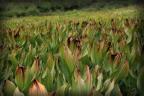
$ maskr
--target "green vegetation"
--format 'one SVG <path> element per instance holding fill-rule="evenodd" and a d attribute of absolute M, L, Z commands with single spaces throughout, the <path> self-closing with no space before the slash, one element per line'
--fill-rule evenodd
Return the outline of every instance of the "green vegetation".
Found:
<path fill-rule="evenodd" d="M 7 18 L 1 19 L 0 38 L 0 49 L 1 53 L 0 58 L 0 62 L 1 66 L 0 71 L 0 96 L 70 96 L 144 96 L 144 80 L 143 51 L 144 23 L 143 18 L 144 16 L 142 12 L 143 8 L 135 4 L 130 3 L 117 4 L 112 2 L 108 3 L 102 2 L 104 3 L 95 3 L 88 7 L 84 7 L 79 10 L 77 9 L 65 11 L 61 11 L 57 10 L 50 12 L 51 7 L 43 4 L 38 6 L 39 5 L 34 4 L 31 6 L 32 3 L 23 4 L 25 5 L 20 4 L 14 7 L 15 4 L 10 3 L 5 9 L 10 11 L 2 12 L 3 16 L 7 16 L 12 18 Z M 38 15 L 36 16 L 29 16 L 31 15 Z"/>

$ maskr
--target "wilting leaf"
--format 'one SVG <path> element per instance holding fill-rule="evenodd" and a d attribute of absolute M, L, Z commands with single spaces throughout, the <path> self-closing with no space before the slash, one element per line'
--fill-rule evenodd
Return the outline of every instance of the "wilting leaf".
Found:
<path fill-rule="evenodd" d="M 96 90 L 98 91 L 102 88 L 103 78 L 103 74 L 101 72 L 99 75 L 98 73 L 97 81 L 98 79 Z"/>
<path fill-rule="evenodd" d="M 105 94 L 105 96 L 111 96 L 111 93 L 115 85 L 115 80 L 113 79 L 111 83 L 109 85 L 107 90 Z"/>
<path fill-rule="evenodd" d="M 103 86 L 102 90 L 105 91 L 107 90 L 111 81 L 111 79 L 109 78 L 106 80 L 105 81 L 103 84 Z"/>

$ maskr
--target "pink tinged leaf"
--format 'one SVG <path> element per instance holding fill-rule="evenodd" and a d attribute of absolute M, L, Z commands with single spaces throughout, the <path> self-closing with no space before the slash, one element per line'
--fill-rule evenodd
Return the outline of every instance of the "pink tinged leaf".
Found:
<path fill-rule="evenodd" d="M 44 85 L 39 82 L 38 80 L 34 80 L 32 85 L 29 90 L 29 96 L 48 96 L 48 93 Z"/>
<path fill-rule="evenodd" d="M 92 80 L 91 75 L 89 68 L 88 64 L 87 66 L 86 64 L 86 82 L 89 84 L 91 84 L 91 78 Z"/>

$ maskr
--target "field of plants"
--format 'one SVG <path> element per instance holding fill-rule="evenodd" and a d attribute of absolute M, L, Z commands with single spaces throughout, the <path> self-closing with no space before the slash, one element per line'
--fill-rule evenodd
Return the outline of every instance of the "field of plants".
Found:
<path fill-rule="evenodd" d="M 77 10 L 64 12 L 60 12 L 59 14 L 55 13 L 51 16 L 31 16 L 19 18 L 13 18 L 1 20 L 0 31 L 0 96 L 144 96 L 144 67 L 143 63 L 144 49 L 143 50 L 144 42 L 144 18 L 139 18 L 144 16 L 137 10 L 137 6 L 130 6 L 130 7 L 108 10 L 96 11 L 92 11 L 91 8 L 78 11 Z"/>
<path fill-rule="evenodd" d="M 5 44 L 1 50 L 3 58 L 7 58 L 0 63 L 8 64 L 12 67 L 6 67 L 6 74 L 1 74 L 1 78 L 6 77 L 8 79 L 3 82 L 3 86 L 2 93 L 6 96 L 11 96 L 12 94 L 15 96 L 22 96 L 26 95 L 33 96 L 94 96 L 135 96 L 143 93 L 143 80 L 144 69 L 140 70 L 141 66 L 142 57 L 141 56 L 141 48 L 140 31 L 139 24 L 142 24 L 143 20 L 133 19 L 112 19 L 106 22 L 102 21 L 97 21 L 93 19 L 89 20 L 79 21 L 75 20 L 71 20 L 63 22 L 47 22 L 40 24 L 34 24 L 20 25 L 14 28 L 7 27 L 1 30 L 5 36 L 4 40 Z"/>

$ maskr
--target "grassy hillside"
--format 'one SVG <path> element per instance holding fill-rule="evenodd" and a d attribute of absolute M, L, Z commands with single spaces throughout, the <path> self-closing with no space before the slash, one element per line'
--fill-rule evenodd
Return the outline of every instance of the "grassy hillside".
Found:
<path fill-rule="evenodd" d="M 2 23 L 4 20 L 4 24 L 7 25 L 15 26 L 20 24 L 24 25 L 28 23 L 43 23 L 48 21 L 49 22 L 67 21 L 72 20 L 76 20 L 80 21 L 92 19 L 105 21 L 109 20 L 113 18 L 119 19 L 134 18 L 138 18 L 136 19 L 142 18 L 144 17 L 143 14 L 144 8 L 140 6 L 135 4 L 136 5 L 117 5 L 113 6 L 109 5 L 112 3 L 106 5 L 101 3 L 100 4 L 95 4 L 94 4 L 88 7 L 80 9 L 79 11 L 78 9 L 67 11 L 59 11 L 42 13 L 40 16 L 32 16 L 18 17 L 20 18 L 14 17 L 8 18 L 3 20 L 1 19 Z"/>
<path fill-rule="evenodd" d="M 114 9 L 120 9 L 119 12 L 122 13 L 120 12 L 121 10 L 123 14 L 123 10 L 120 8 L 125 8 L 123 9 L 128 11 L 131 10 L 135 9 L 133 10 L 139 9 L 136 6 L 140 7 L 139 6 L 138 4 L 133 1 L 111 1 L 107 2 L 101 1 L 100 3 L 100 1 L 95 3 L 95 2 L 92 4 L 87 4 L 86 6 L 82 6 L 78 8 L 77 7 L 69 8 L 71 9 L 65 9 L 59 8 L 53 5 L 55 4 L 52 4 L 52 5 L 57 8 L 53 8 L 56 10 L 51 9 L 51 5 L 50 4 L 46 2 L 42 3 L 27 3 L 29 2 L 21 3 L 20 2 L 18 3 L 14 2 L 8 3 L 3 4 L 2 2 L 0 5 L 0 9 L 1 11 L 0 16 L 1 18 L 8 17 L 16 17 L 31 16 L 29 15 L 33 16 L 48 15 L 52 15 L 54 13 L 58 13 L 63 14 L 62 10 L 63 12 L 64 10 L 64 14 L 66 10 L 67 11 L 70 12 L 69 13 L 73 13 L 70 15 L 76 12 L 71 12 L 71 11 L 68 10 L 72 10 L 82 9 L 82 11 L 101 11 L 102 9 L 102 12 L 110 10 L 114 11 Z M 79 11 L 75 11 L 77 12 L 75 13 L 79 13 Z M 38 7 L 41 6 L 43 7 Z M 76 15 L 78 14 L 73 14 Z M 68 13 L 66 12 L 66 14 Z"/>

